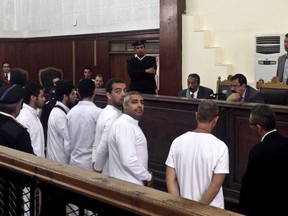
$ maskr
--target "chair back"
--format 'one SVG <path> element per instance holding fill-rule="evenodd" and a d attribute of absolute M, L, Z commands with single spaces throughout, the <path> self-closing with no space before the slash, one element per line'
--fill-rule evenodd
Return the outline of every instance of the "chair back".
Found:
<path fill-rule="evenodd" d="M 53 79 L 57 77 L 60 77 L 58 78 L 63 79 L 63 71 L 60 69 L 53 67 L 46 67 L 48 68 L 41 69 L 38 74 L 39 82 L 42 87 L 43 85 L 44 91 L 45 93 L 49 93 L 51 89 L 52 89 L 54 85 L 53 84 Z"/>
<path fill-rule="evenodd" d="M 215 93 L 224 93 L 219 95 L 216 98 L 216 99 L 221 100 L 226 100 L 226 95 L 230 93 L 231 91 L 231 79 L 232 75 L 229 75 L 226 80 L 221 81 L 221 77 L 219 76 L 217 81 L 216 90 L 217 92 Z"/>
<path fill-rule="evenodd" d="M 17 67 L 15 67 L 10 70 L 11 72 L 11 78 L 10 82 L 13 82 L 24 86 L 29 80 L 29 72 L 27 70 Z"/>
<path fill-rule="evenodd" d="M 256 87 L 258 88 L 260 93 L 262 93 L 264 97 L 265 103 L 269 104 L 284 105 L 288 105 L 288 85 L 285 84 L 279 81 L 279 78 L 275 76 L 276 77 L 273 77 L 271 81 L 266 83 L 261 79 L 256 83 Z"/>

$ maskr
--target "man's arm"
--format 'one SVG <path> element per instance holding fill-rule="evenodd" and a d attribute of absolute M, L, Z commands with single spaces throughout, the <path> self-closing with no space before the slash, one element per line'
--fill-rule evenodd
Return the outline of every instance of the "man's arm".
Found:
<path fill-rule="evenodd" d="M 224 181 L 226 174 L 214 174 L 211 182 L 209 187 L 202 196 L 199 202 L 209 205 L 211 203 L 218 193 Z"/>
<path fill-rule="evenodd" d="M 166 181 L 168 192 L 169 193 L 170 193 L 176 196 L 180 196 L 180 191 L 178 182 L 175 170 L 174 168 L 167 166 L 166 167 Z"/>

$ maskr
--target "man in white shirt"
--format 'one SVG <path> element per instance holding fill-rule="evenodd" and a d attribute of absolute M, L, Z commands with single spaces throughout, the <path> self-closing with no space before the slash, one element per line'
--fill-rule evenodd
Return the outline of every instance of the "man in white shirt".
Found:
<path fill-rule="evenodd" d="M 57 100 L 56 104 L 52 110 L 49 116 L 48 122 L 47 141 L 47 158 L 56 161 L 64 163 L 69 164 L 70 159 L 71 147 L 71 138 L 69 134 L 67 117 L 66 116 L 70 109 L 75 103 L 76 99 L 76 92 L 73 83 L 70 81 L 64 80 L 60 80 L 57 84 L 55 88 L 55 96 Z"/>
<path fill-rule="evenodd" d="M 168 192 L 174 195 L 183 197 L 220 208 L 224 208 L 224 199 L 222 187 L 225 177 L 229 172 L 229 160 L 228 149 L 225 143 L 214 136 L 211 133 L 217 122 L 219 117 L 218 115 L 219 109 L 215 101 L 207 99 L 199 103 L 198 112 L 196 113 L 197 127 L 195 130 L 186 132 L 186 133 L 176 138 L 171 145 L 169 154 L 166 161 L 166 180 Z"/>
<path fill-rule="evenodd" d="M 109 151 L 109 175 L 116 178 L 131 182 L 136 184 L 148 186 L 152 186 L 153 181 L 152 174 L 148 172 L 148 157 L 147 142 L 146 138 L 138 124 L 139 119 L 140 119 L 144 112 L 144 100 L 142 95 L 139 92 L 133 91 L 127 93 L 124 98 L 123 109 L 124 113 L 115 121 L 110 130 L 108 141 Z"/>
<path fill-rule="evenodd" d="M 44 145 L 45 145 L 43 128 L 40 120 L 38 116 L 38 110 L 36 109 L 40 109 L 44 106 L 45 102 L 44 92 L 42 87 L 38 84 L 31 83 L 26 86 L 25 85 L 26 95 L 23 101 L 24 101 L 23 107 L 20 112 L 19 116 L 16 119 L 23 125 L 27 128 L 30 135 L 32 147 L 33 147 L 33 150 L 36 155 L 41 157 L 45 157 L 45 153 L 44 152 L 45 148 Z"/>
<path fill-rule="evenodd" d="M 92 157 L 93 167 L 95 171 L 107 175 L 109 174 L 108 169 L 108 137 L 109 131 L 111 126 L 115 121 L 122 113 L 122 109 L 124 97 L 126 93 L 127 89 L 125 82 L 121 79 L 114 78 L 109 80 L 108 80 L 105 87 L 108 104 L 102 111 L 98 119 L 96 129 L 95 136 L 95 140 L 93 146 Z"/>
<path fill-rule="evenodd" d="M 78 84 L 78 91 L 80 96 L 80 100 L 77 105 L 72 108 L 67 115 L 68 121 L 68 125 L 69 133 L 71 137 L 71 147 L 70 164 L 79 167 L 89 170 L 92 170 L 92 149 L 95 138 L 95 130 L 98 118 L 100 113 L 102 109 L 96 106 L 93 102 L 95 94 L 95 86 L 94 82 L 90 79 L 81 79 Z"/>

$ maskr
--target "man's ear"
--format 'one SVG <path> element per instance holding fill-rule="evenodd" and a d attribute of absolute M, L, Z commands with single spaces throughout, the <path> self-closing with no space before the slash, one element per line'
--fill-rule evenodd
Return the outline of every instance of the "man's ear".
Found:
<path fill-rule="evenodd" d="M 106 96 L 110 101 L 111 99 L 111 94 L 108 92 L 106 92 Z"/>
<path fill-rule="evenodd" d="M 198 112 L 195 112 L 195 118 L 197 122 L 198 119 Z"/>

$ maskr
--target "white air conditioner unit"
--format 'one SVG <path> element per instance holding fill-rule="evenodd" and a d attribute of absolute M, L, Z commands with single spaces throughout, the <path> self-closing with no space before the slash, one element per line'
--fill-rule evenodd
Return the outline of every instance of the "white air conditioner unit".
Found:
<path fill-rule="evenodd" d="M 285 35 L 284 33 L 282 34 L 261 35 L 257 35 L 255 39 L 255 73 L 254 71 L 255 78 L 255 82 L 262 78 L 265 82 L 270 81 L 274 77 L 272 76 L 276 76 L 278 57 L 281 55 L 285 54 L 284 43 Z"/>

